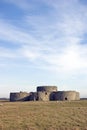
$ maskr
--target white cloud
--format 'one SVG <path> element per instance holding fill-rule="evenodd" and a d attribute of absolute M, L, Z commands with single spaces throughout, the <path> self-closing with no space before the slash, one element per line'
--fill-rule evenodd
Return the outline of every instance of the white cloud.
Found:
<path fill-rule="evenodd" d="M 0 47 L 0 58 L 17 58 L 16 54 L 15 53 L 14 54 L 12 50 Z"/>
<path fill-rule="evenodd" d="M 38 49 L 38 47 L 34 46 L 36 47 L 32 46 L 31 47 L 27 46 L 23 46 L 20 50 L 20 51 L 23 56 L 24 57 L 25 57 L 31 61 L 33 61 L 39 58 L 40 57 L 40 53 Z"/>
<path fill-rule="evenodd" d="M 0 39 L 4 41 L 11 41 L 13 45 L 14 43 L 17 44 L 29 44 L 29 45 L 33 43 L 36 43 L 38 41 L 34 39 L 35 38 L 31 36 L 33 35 L 31 35 L 27 32 L 26 32 L 23 30 L 15 26 L 8 23 L 3 20 L 0 20 Z"/>
<path fill-rule="evenodd" d="M 78 2 L 77 0 L 72 1 L 72 0 L 68 3 L 68 1 L 63 4 L 59 1 L 54 0 L 56 2 L 50 1 L 49 6 L 53 6 L 54 9 L 52 15 L 46 16 L 39 16 L 35 15 L 31 16 L 25 16 L 26 25 L 28 28 L 29 30 L 29 25 L 33 26 L 34 32 L 32 33 L 27 30 L 23 30 L 2 20 L 0 22 L 0 39 L 5 41 L 7 40 L 11 42 L 16 44 L 20 44 L 20 46 L 18 50 L 20 56 L 24 58 L 24 57 L 35 63 L 38 65 L 42 64 L 48 68 L 47 64 L 51 66 L 51 69 L 60 71 L 64 72 L 63 71 L 67 72 L 68 71 L 72 71 L 78 69 L 86 68 L 87 62 L 86 64 L 87 57 L 86 59 L 87 52 L 86 54 L 87 47 L 82 45 L 80 45 L 80 43 L 82 40 L 85 33 L 87 33 L 86 24 L 86 17 L 84 20 L 83 15 L 84 17 L 87 15 L 82 13 L 85 12 L 85 8 L 83 11 L 83 6 L 81 6 Z M 73 3 L 73 9 L 76 9 L 74 10 L 70 10 L 70 14 L 67 14 L 67 6 L 72 6 Z M 77 4 L 80 5 L 80 11 L 80 13 L 78 8 L 77 12 L 76 11 Z M 55 7 L 58 7 L 63 8 L 63 11 L 58 8 Z M 48 4 L 48 2 L 44 0 L 45 4 Z M 4 56 L 7 54 L 5 53 L 2 55 Z M 53 16 L 54 19 L 52 19 L 52 16 Z M 37 60 L 38 60 L 38 64 L 37 64 Z M 17 2 L 20 3 L 20 1 Z M 56 18 L 54 17 L 55 15 L 56 17 Z M 55 13 L 56 15 L 53 14 Z M 75 4 L 75 8 L 74 6 Z M 65 9 L 65 13 L 64 11 Z"/>
<path fill-rule="evenodd" d="M 48 0 L 50 1 L 44 0 L 40 1 L 41 0 L 37 0 L 37 4 L 35 5 L 34 1 L 31 2 L 27 0 L 3 0 L 9 2 L 15 5 L 20 9 L 26 10 L 26 13 L 23 14 L 21 21 L 20 21 L 22 26 L 18 27 L 14 21 L 13 23 L 7 22 L 10 20 L 2 19 L 0 21 L 0 38 L 1 42 L 0 43 L 3 41 L 4 44 L 0 44 L 0 67 L 4 66 L 3 67 L 7 68 L 9 65 L 9 68 L 15 68 L 15 66 L 17 70 L 17 64 L 23 74 L 23 68 L 28 71 L 27 72 L 28 74 L 32 67 L 40 73 L 44 70 L 45 70 L 47 77 L 51 75 L 47 74 L 50 71 L 52 75 L 53 80 L 55 80 L 55 76 L 56 74 L 57 83 L 59 79 L 60 80 L 64 81 L 63 88 L 69 89 L 69 87 L 73 89 L 73 85 L 75 85 L 74 88 L 80 85 L 79 90 L 81 90 L 81 86 L 86 86 L 87 82 L 86 80 L 87 76 L 87 50 L 86 39 L 85 34 L 87 34 L 87 11 L 86 7 L 79 2 L 79 0 L 62 0 L 64 1 L 56 0 Z M 34 11 L 38 9 L 39 9 L 41 3 L 42 1 L 43 3 L 43 8 L 46 4 L 46 7 L 48 7 L 48 11 L 44 13 L 44 9 L 41 10 L 40 14 Z M 86 77 L 83 81 L 78 78 Z M 30 8 L 34 8 L 33 13 L 29 13 L 32 12 Z M 7 45 L 8 43 L 12 44 L 11 46 L 11 47 Z M 86 44 L 81 44 L 84 40 Z M 15 49 L 12 45 L 15 44 Z M 84 91 L 81 93 L 86 94 Z M 74 81 L 76 83 L 71 83 Z M 39 1 L 40 3 L 38 6 Z M 28 67 L 29 70 L 27 70 Z M 20 15 L 19 18 L 20 19 Z M 14 63 L 14 67 L 13 66 Z"/>

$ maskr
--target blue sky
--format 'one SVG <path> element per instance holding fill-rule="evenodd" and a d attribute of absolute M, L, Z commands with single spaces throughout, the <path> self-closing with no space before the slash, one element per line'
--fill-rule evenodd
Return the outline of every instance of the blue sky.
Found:
<path fill-rule="evenodd" d="M 0 0 L 0 97 L 9 97 L 10 92 L 22 91 L 26 91 L 28 92 L 32 91 L 36 91 L 36 87 L 40 85 L 54 85 L 58 86 L 58 90 L 74 90 L 79 91 L 82 97 L 87 97 L 87 1 L 85 0 L 31 0 L 33 1 L 27 0 Z"/>

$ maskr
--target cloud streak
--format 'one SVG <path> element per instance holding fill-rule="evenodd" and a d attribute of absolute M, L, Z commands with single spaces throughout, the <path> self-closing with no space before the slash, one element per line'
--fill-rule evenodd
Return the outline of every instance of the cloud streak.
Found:
<path fill-rule="evenodd" d="M 31 2 L 27 0 L 17 1 L 9 0 L 5 0 L 3 1 L 13 5 L 14 5 L 22 11 L 25 11 L 22 16 L 21 21 L 21 26 L 19 26 L 14 22 L 9 22 L 9 18 L 6 22 L 6 19 L 1 18 L 0 21 L 0 44 L 3 40 L 3 44 L 0 45 L 0 52 L 1 66 L 4 65 L 6 58 L 11 63 L 15 64 L 19 66 L 29 66 L 31 69 L 32 67 L 36 70 L 41 71 L 51 72 L 55 77 L 55 73 L 60 79 L 60 77 L 64 79 L 65 81 L 73 75 L 76 75 L 77 77 L 82 76 L 86 75 L 87 71 L 87 42 L 86 44 L 87 27 L 86 22 L 87 24 L 87 13 L 86 15 L 87 10 L 85 5 L 83 4 L 78 0 L 69 0 L 71 1 L 65 0 L 61 1 L 57 0 L 52 1 L 52 0 L 47 1 L 45 0 L 39 1 L 41 0 L 37 0 L 37 4 L 33 1 Z M 11 44 L 11 47 L 9 45 L 8 47 L 4 44 L 9 44 L 7 43 Z M 11 64 L 8 66 L 12 67 Z M 15 45 L 15 48 L 13 47 L 12 46 Z M 2 60 L 3 58 L 3 62 L 2 64 Z M 44 10 L 45 7 L 46 10 Z M 38 11 L 40 10 L 41 12 Z M 42 7 L 43 4 L 43 8 Z"/>
<path fill-rule="evenodd" d="M 84 33 L 86 33 L 86 25 L 85 20 L 82 19 L 82 14 L 80 14 L 80 16 L 77 14 L 73 14 L 73 15 L 65 13 L 63 14 L 65 8 L 66 11 L 66 6 L 68 6 L 73 3 L 72 2 L 68 4 L 69 3 L 64 4 L 62 8 L 63 8 L 63 12 L 59 12 L 59 9 L 56 8 L 57 5 L 61 7 L 62 3 L 56 4 L 57 0 L 55 3 L 54 1 L 53 9 L 54 7 L 53 13 L 56 12 L 60 17 L 59 13 L 62 14 L 61 17 L 55 19 L 50 22 L 51 16 L 49 20 L 48 16 L 41 16 L 43 17 L 36 15 L 38 16 L 25 16 L 25 24 L 31 26 L 33 29 L 33 33 L 31 34 L 30 32 L 22 30 L 19 28 L 9 23 L 5 23 L 5 21 L 1 20 L 0 23 L 0 36 L 1 40 L 6 40 L 11 42 L 15 44 L 20 44 L 20 46 L 18 50 L 20 55 L 28 59 L 33 62 L 35 62 L 40 61 L 40 64 L 43 63 L 45 67 L 47 64 L 59 71 L 71 71 L 82 68 L 86 67 L 86 50 L 80 43 L 83 38 Z M 48 4 L 47 1 L 46 4 Z M 54 14 L 51 15 L 54 16 Z M 60 19 L 60 20 L 57 19 L 61 18 Z"/>

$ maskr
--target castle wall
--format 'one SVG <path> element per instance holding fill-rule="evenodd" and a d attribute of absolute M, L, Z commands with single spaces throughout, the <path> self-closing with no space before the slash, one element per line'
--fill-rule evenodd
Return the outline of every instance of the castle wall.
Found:
<path fill-rule="evenodd" d="M 59 92 L 55 92 L 54 96 L 54 100 L 79 100 L 80 98 L 79 93 L 75 91 L 57 91 Z"/>
<path fill-rule="evenodd" d="M 50 97 L 51 102 L 52 101 L 61 100 L 61 93 L 62 95 L 61 91 L 56 91 L 58 92 L 51 92 Z"/>
<path fill-rule="evenodd" d="M 76 99 L 74 100 L 80 100 L 80 96 L 79 92 L 76 92 Z"/>
<path fill-rule="evenodd" d="M 52 92 L 57 91 L 57 86 L 38 86 L 37 88 L 37 92 L 41 92 L 40 91 L 42 92 L 44 91 L 48 92 Z"/>
<path fill-rule="evenodd" d="M 37 92 L 38 100 L 39 101 L 49 101 L 50 99 L 50 92 L 46 92 L 45 91 L 41 92 Z"/>
<path fill-rule="evenodd" d="M 10 93 L 10 101 L 25 101 L 29 100 L 29 95 L 31 94 L 24 92 L 17 92 L 13 93 Z"/>
<path fill-rule="evenodd" d="M 29 101 L 37 101 L 38 100 L 37 97 L 37 92 L 31 92 L 29 96 Z"/>
<path fill-rule="evenodd" d="M 79 92 L 73 91 L 57 91 L 57 87 L 55 86 L 38 86 L 37 88 L 37 92 L 29 92 L 31 93 L 24 92 L 20 92 L 10 93 L 10 101 L 55 101 L 60 100 L 64 101 L 65 100 L 70 100 L 68 101 L 73 100 L 80 100 L 80 96 Z"/>

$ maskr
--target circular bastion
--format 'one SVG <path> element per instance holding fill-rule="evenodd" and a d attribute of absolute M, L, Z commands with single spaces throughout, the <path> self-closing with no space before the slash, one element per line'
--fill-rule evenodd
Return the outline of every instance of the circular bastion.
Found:
<path fill-rule="evenodd" d="M 37 92 L 45 92 L 43 91 L 48 92 L 56 92 L 57 90 L 57 86 L 38 86 L 37 88 Z"/>
<path fill-rule="evenodd" d="M 68 101 L 73 100 L 80 100 L 80 96 L 79 92 L 73 91 L 57 91 L 59 92 L 55 92 L 54 96 L 54 100 L 70 100 Z"/>
<path fill-rule="evenodd" d="M 29 96 L 30 94 L 26 92 L 14 92 L 10 93 L 10 101 L 25 101 L 29 100 Z"/>

